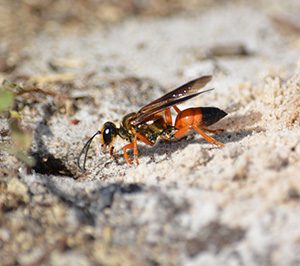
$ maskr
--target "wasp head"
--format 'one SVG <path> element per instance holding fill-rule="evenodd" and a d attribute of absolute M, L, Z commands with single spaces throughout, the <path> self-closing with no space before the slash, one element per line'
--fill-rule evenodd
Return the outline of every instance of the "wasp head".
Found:
<path fill-rule="evenodd" d="M 107 146 L 111 148 L 113 143 L 115 139 L 118 134 L 118 129 L 113 122 L 106 122 L 103 126 L 102 131 L 101 129 L 100 139 L 101 145 L 104 152 L 106 150 Z"/>
<path fill-rule="evenodd" d="M 102 130 L 97 132 L 86 142 L 77 159 L 77 164 L 79 168 L 83 171 L 85 171 L 85 166 L 87 158 L 89 148 L 92 141 L 97 135 L 100 135 L 101 147 L 102 145 L 103 151 L 105 151 L 107 146 L 109 147 L 111 155 L 112 155 L 113 151 L 113 147 L 112 145 L 114 140 L 118 134 L 119 130 L 112 122 L 106 122 L 103 126 Z M 84 154 L 84 159 L 82 167 L 81 167 L 80 163 L 80 159 L 83 154 Z"/>

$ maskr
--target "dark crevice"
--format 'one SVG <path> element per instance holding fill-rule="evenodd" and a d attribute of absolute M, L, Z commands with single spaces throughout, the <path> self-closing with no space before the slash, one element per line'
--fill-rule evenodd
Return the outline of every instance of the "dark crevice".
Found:
<path fill-rule="evenodd" d="M 31 155 L 35 160 L 35 164 L 32 168 L 36 173 L 49 175 L 64 176 L 73 176 L 73 174 L 65 165 L 61 159 L 57 158 L 56 158 L 51 154 L 47 154 L 43 155 L 37 152 L 33 152 L 35 153 L 31 153 Z"/>

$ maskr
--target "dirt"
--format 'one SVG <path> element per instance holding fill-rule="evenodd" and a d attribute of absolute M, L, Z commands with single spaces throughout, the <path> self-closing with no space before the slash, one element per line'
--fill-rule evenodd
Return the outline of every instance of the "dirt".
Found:
<path fill-rule="evenodd" d="M 35 161 L 35 165 L 30 166 L 6 151 L 0 150 L 0 256 L 2 265 L 294 265 L 300 264 L 300 219 L 298 214 L 300 210 L 300 36 L 298 15 L 300 8 L 298 1 L 233 1 L 126 1 L 122 4 L 112 1 L 75 1 L 71 10 L 69 1 L 61 0 L 46 8 L 51 1 L 4 1 L 0 6 L 0 14 L 6 14 L 0 33 L 3 40 L 0 45 L 0 79 L 23 85 L 23 91 L 17 93 L 13 109 L 17 112 L 21 127 L 32 137 L 28 153 Z M 127 141 L 119 139 L 115 144 L 116 159 L 102 153 L 98 137 L 92 143 L 88 155 L 85 172 L 80 171 L 76 163 L 79 154 L 85 143 L 107 120 L 119 124 L 124 115 L 138 110 L 144 105 L 186 82 L 202 75 L 212 75 L 213 79 L 205 88 L 214 90 L 179 105 L 181 109 L 196 106 L 215 106 L 229 114 L 211 128 L 224 129 L 223 133 L 211 135 L 225 145 L 223 149 L 208 143 L 200 135 L 191 134 L 185 140 L 168 142 L 161 140 L 153 147 L 139 143 L 139 165 L 128 165 L 121 150 Z M 0 143 L 6 145 L 14 145 L 10 121 L 13 114 L 3 113 L 0 117 Z"/>

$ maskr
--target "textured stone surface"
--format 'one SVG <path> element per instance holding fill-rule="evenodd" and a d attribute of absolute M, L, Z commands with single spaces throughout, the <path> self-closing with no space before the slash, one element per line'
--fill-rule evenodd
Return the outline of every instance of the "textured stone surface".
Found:
<path fill-rule="evenodd" d="M 24 58 L 12 73 L 1 73 L 1 77 L 36 85 L 43 89 L 56 92 L 56 96 L 34 95 L 18 98 L 22 117 L 22 124 L 33 131 L 32 154 L 37 163 L 32 169 L 28 169 L 11 155 L 1 151 L 0 161 L 0 255 L 3 265 L 19 264 L 26 265 L 251 265 L 300 265 L 300 175 L 300 63 L 299 32 L 281 31 L 271 18 L 276 14 L 279 1 L 256 1 L 252 4 L 229 2 L 222 5 L 214 5 L 208 1 L 212 7 L 165 18 L 136 17 L 107 28 L 94 27 L 85 33 L 63 33 L 56 29 L 36 34 L 19 53 Z M 215 126 L 226 131 L 214 137 L 226 144 L 222 150 L 211 145 L 195 134 L 182 141 L 168 143 L 161 141 L 154 147 L 139 145 L 139 166 L 125 164 L 121 149 L 124 144 L 121 140 L 116 143 L 117 162 L 100 152 L 98 139 L 92 143 L 87 162 L 87 172 L 81 173 L 75 163 L 78 155 L 86 140 L 108 120 L 118 123 L 122 117 L 188 80 L 206 74 L 212 74 L 214 78 L 208 87 L 216 90 L 182 104 L 181 108 L 192 106 L 217 106 L 230 114 Z M 216 45 L 236 47 L 241 43 L 247 54 L 220 56 L 216 51 Z M 10 139 L 6 116 L 0 118 L 1 143 L 9 143 Z M 282 5 L 284 11 L 292 13 L 300 10 L 296 0 Z M 105 13 L 110 18 L 120 12 L 110 6 Z"/>

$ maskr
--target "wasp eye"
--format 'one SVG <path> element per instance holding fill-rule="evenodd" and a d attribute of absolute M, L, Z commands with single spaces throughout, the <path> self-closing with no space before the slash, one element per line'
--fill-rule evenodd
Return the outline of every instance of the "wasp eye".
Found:
<path fill-rule="evenodd" d="M 106 145 L 110 144 L 110 143 L 112 140 L 111 130 L 108 128 L 106 128 L 103 133 L 103 136 L 104 142 Z"/>
<path fill-rule="evenodd" d="M 110 122 L 106 122 L 103 127 L 102 133 L 103 139 L 103 141 L 105 145 L 109 145 L 113 140 L 117 134 L 117 129 L 115 125 L 114 124 Z"/>

